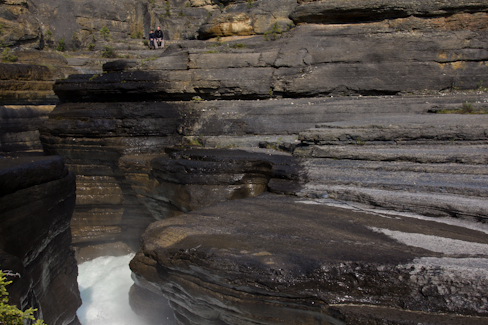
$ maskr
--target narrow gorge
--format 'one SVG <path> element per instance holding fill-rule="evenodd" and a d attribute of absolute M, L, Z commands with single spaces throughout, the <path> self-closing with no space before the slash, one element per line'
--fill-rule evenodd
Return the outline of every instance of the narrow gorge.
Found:
<path fill-rule="evenodd" d="M 444 1 L 285 0 L 227 1 L 199 0 L 112 1 L 101 4 L 86 0 L 1 1 L 1 39 L 17 57 L 17 63 L 0 63 L 1 229 L 2 268 L 24 273 L 13 296 L 21 307 L 34 305 L 48 324 L 77 324 L 76 311 L 80 303 L 76 280 L 76 264 L 102 255 L 136 254 L 130 264 L 134 284 L 128 293 L 133 311 L 149 324 L 160 324 L 170 309 L 176 324 L 486 324 L 488 317 L 488 225 L 488 80 L 488 3 L 480 0 Z M 165 50 L 148 50 L 143 41 L 151 27 L 162 25 L 166 41 Z M 75 50 L 66 55 L 48 48 L 63 38 Z M 119 58 L 104 58 L 102 54 L 110 45 Z M 42 301 L 54 297 L 70 307 Z M 101 27 L 107 27 L 111 36 L 102 38 Z M 33 241 L 30 247 L 19 233 Z"/>

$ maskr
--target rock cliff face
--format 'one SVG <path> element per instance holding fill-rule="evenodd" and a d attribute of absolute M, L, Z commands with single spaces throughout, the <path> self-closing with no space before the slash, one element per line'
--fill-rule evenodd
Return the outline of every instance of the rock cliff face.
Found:
<path fill-rule="evenodd" d="M 3 270 L 9 270 L 15 275 L 7 279 L 14 281 L 8 288 L 11 303 L 17 304 L 19 308 L 38 308 L 37 317 L 42 319 L 48 324 L 79 324 L 75 311 L 81 304 L 77 282 L 77 267 L 73 252 L 70 247 L 71 242 L 70 221 L 75 202 L 75 177 L 64 165 L 60 157 L 0 158 L 0 265 Z"/>
<path fill-rule="evenodd" d="M 44 53 L 37 51 L 23 51 L 17 53 L 18 64 L 0 63 L 0 154 L 5 155 L 11 155 L 42 154 L 42 148 L 39 138 L 39 128 L 47 118 L 48 113 L 51 112 L 58 100 L 52 89 L 54 82 L 56 78 L 62 78 L 75 71 L 67 65 L 67 61 L 61 55 L 52 53 Z M 45 65 L 38 65 L 39 61 Z"/>
<path fill-rule="evenodd" d="M 46 153 L 61 155 L 77 176 L 77 208 L 71 225 L 76 246 L 123 241 L 134 246 L 145 227 L 154 219 L 163 219 L 148 228 L 132 266 L 137 287 L 132 290 L 133 307 L 146 315 L 145 290 L 169 300 L 179 324 L 282 323 L 305 318 L 311 323 L 352 324 L 385 323 L 394 324 L 486 322 L 486 301 L 481 298 L 486 287 L 487 145 L 487 114 L 470 116 L 438 114 L 443 112 L 486 113 L 488 95 L 483 83 L 488 71 L 487 4 L 483 1 L 436 1 L 414 4 L 409 1 L 200 1 L 155 3 L 147 10 L 163 24 L 170 39 L 180 38 L 150 60 L 115 62 L 105 65 L 105 73 L 77 75 L 56 82 L 54 90 L 60 101 L 41 130 L 41 140 Z M 361 204 L 438 217 L 457 217 L 442 223 L 425 217 L 350 210 L 367 208 Z"/>

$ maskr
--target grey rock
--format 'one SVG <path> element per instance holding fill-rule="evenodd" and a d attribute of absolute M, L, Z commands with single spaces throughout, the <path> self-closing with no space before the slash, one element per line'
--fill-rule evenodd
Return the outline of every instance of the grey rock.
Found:
<path fill-rule="evenodd" d="M 247 323 L 276 324 L 298 319 L 312 323 L 360 324 L 380 319 L 398 323 L 398 313 L 402 314 L 402 322 L 418 321 L 418 312 L 431 321 L 453 325 L 461 320 L 453 318 L 458 311 L 476 316 L 473 320 L 482 323 L 487 316 L 482 297 L 486 285 L 486 236 L 484 232 L 401 216 L 387 217 L 378 214 L 358 212 L 320 204 L 311 200 L 292 200 L 284 196 L 265 195 L 254 198 L 232 201 L 152 224 L 144 234 L 141 248 L 130 264 L 138 286 L 169 299 L 177 320 L 192 319 L 202 324 L 220 323 L 225 324 Z M 365 314 L 357 309 L 366 301 L 368 306 L 379 306 L 382 312 Z M 460 243 L 454 247 L 448 243 Z"/>
<path fill-rule="evenodd" d="M 397 145 L 382 145 L 364 146 L 360 145 L 350 146 L 308 146 L 300 147 L 294 151 L 294 155 L 298 156 L 323 158 L 344 159 L 356 160 L 379 161 L 409 161 L 421 163 L 460 163 L 480 165 L 485 165 L 488 161 L 488 147 L 485 145 L 468 145 L 464 144 L 460 145 L 453 144 L 440 146 L 430 145 L 409 145 L 405 146 Z"/>
<path fill-rule="evenodd" d="M 434 114 L 428 115 L 398 116 L 378 117 L 374 119 L 357 121 L 337 122 L 326 124 L 318 124 L 316 129 L 307 130 L 300 134 L 299 139 L 303 142 L 322 144 L 362 144 L 370 142 L 382 143 L 404 143 L 445 141 L 463 141 L 467 142 L 472 141 L 486 142 L 488 138 L 488 116 L 484 115 Z"/>

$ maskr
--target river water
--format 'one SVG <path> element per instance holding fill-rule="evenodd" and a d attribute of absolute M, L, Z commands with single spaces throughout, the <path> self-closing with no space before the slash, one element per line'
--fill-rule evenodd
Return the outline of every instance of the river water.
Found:
<path fill-rule="evenodd" d="M 104 256 L 83 263 L 78 266 L 79 270 L 78 281 L 81 296 L 83 303 L 77 312 L 80 322 L 84 325 L 144 325 L 132 311 L 129 305 L 129 290 L 133 283 L 130 269 L 128 265 L 134 254 L 116 257 L 112 256 Z"/>

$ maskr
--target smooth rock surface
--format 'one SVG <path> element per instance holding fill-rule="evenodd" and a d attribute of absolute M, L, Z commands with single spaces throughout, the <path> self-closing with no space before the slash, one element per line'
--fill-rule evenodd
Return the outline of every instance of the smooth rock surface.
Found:
<path fill-rule="evenodd" d="M 131 263 L 137 285 L 169 299 L 178 323 L 220 324 L 277 324 L 281 323 L 338 324 L 365 324 L 374 321 L 395 324 L 415 324 L 422 322 L 433 324 L 483 324 L 488 316 L 485 302 L 482 298 L 486 289 L 486 265 L 488 250 L 487 229 L 480 226 L 476 230 L 398 215 L 383 215 L 379 213 L 367 213 L 321 204 L 318 200 L 299 199 L 267 194 L 254 198 L 232 201 L 152 224 L 144 234 L 141 248 Z"/>

